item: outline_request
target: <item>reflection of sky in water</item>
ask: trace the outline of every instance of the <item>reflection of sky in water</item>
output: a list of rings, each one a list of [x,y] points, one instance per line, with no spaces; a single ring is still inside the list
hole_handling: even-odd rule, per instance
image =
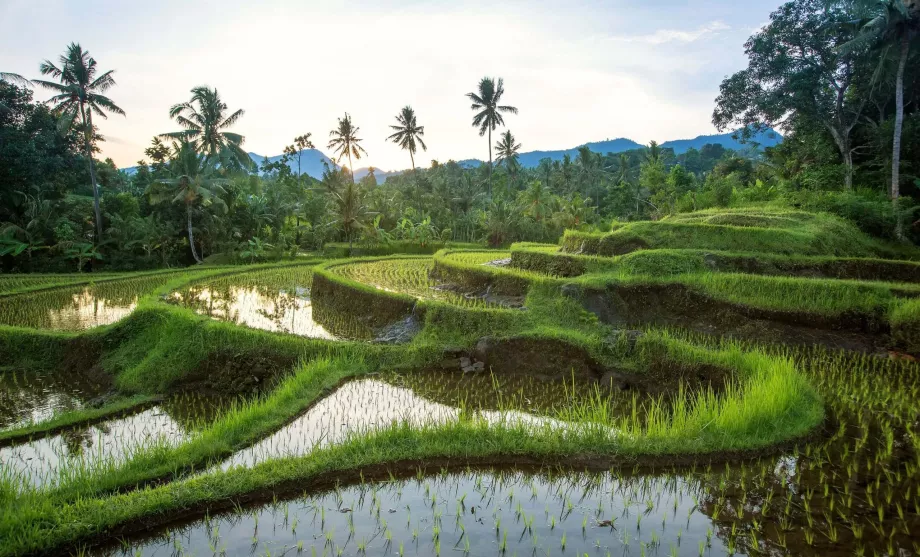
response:
[[[439,424],[458,419],[459,412],[457,408],[433,402],[419,396],[409,389],[370,379],[358,379],[344,384],[333,393],[318,402],[306,413],[280,430],[252,446],[237,453],[223,464],[224,469],[239,465],[248,466],[272,458],[307,454],[314,447],[325,446],[344,440],[351,434],[364,432],[404,422],[417,426]],[[552,418],[515,411],[482,410],[476,413],[490,423],[522,424],[538,428],[547,427],[564,429],[572,425]]]
[[[85,466],[90,468],[99,463],[109,459],[122,460],[134,450],[164,439],[172,444],[177,444],[187,438],[186,433],[174,420],[159,408],[155,407],[133,415],[101,423],[84,429],[72,430],[19,445],[0,449],[0,459],[3,469],[21,477],[25,483],[33,485],[45,485],[60,471],[72,466]]]
[[[184,293],[174,292],[171,297],[173,301],[195,309],[198,313],[220,320],[229,321],[239,325],[276,332],[284,332],[313,338],[334,339],[335,337],[313,319],[311,303],[308,290],[299,287],[292,293],[282,290],[278,291],[271,295],[261,292],[256,288],[235,286],[224,289],[213,289],[208,287],[194,288]]]
[[[549,477],[519,473],[469,472],[434,475],[356,485],[235,513],[210,517],[185,526],[174,525],[169,531],[122,547],[113,547],[109,555],[295,555],[360,556],[369,555],[452,556],[613,556],[718,556],[728,554],[725,544],[716,533],[714,522],[695,502],[703,496],[704,487],[691,476],[624,477],[612,474]],[[615,518],[613,527],[604,522]]]
[[[82,402],[79,397],[68,393],[49,391],[38,394],[26,392],[22,390],[8,391],[4,389],[0,394],[0,430],[15,429],[48,420],[57,414],[82,407]]]
[[[137,296],[132,297],[127,301],[116,302],[102,297],[98,297],[87,287],[82,292],[72,295],[72,303],[68,306],[49,310],[47,317],[47,328],[62,330],[81,330],[116,322],[130,314],[136,308]]]

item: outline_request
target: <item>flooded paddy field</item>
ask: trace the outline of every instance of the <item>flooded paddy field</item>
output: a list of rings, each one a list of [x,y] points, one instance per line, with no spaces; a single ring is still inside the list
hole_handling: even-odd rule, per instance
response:
[[[13,369],[0,373],[0,431],[13,429],[48,420],[56,415],[97,403],[101,404],[113,388],[111,378],[104,374],[74,371],[68,374],[34,370],[19,370]]]
[[[660,460],[654,469],[635,464],[577,470],[563,468],[503,469],[391,469],[362,481],[315,492],[265,495],[264,503],[183,522],[98,550],[103,555],[450,555],[808,555],[912,555],[920,552],[920,438],[912,398],[920,392],[920,375],[915,367],[862,360],[861,371],[841,367],[842,360],[831,357],[807,365],[829,404],[829,421],[818,437],[785,451],[756,458],[689,466],[671,466]],[[311,424],[336,434],[334,395]],[[388,397],[386,383],[374,379],[372,389],[356,381],[351,388],[368,393],[362,404],[373,406],[375,398]],[[446,407],[427,402],[410,408],[434,417]],[[377,415],[394,416],[406,407],[395,403]]]
[[[424,300],[435,300],[469,308],[501,307],[501,304],[491,302],[475,295],[466,295],[453,289],[449,284],[433,279],[430,275],[433,265],[431,258],[406,258],[355,262],[333,267],[330,270],[349,279],[384,291],[400,293]],[[485,258],[497,259],[499,255],[486,254]],[[482,256],[476,260],[481,262]]]
[[[6,297],[0,303],[0,324],[34,328],[67,331],[80,331],[117,322],[130,314],[135,308],[139,298],[175,278],[175,273],[159,273],[151,276],[56,288]]]
[[[310,295],[310,288],[312,281],[312,268],[308,266],[295,266],[233,275],[192,284],[169,295],[167,300],[172,303],[192,309],[198,313],[215,319],[263,330],[288,333],[313,338],[333,339],[337,338],[314,320]]]
[[[210,396],[188,393],[171,396],[155,404],[141,405],[134,411],[90,424],[78,424],[47,436],[38,435],[33,439],[0,448],[1,473],[26,486],[43,487],[64,480],[69,476],[96,468],[115,466],[126,461],[137,451],[159,447],[175,447],[190,438],[244,399]],[[58,398],[51,394],[51,400]]]
[[[426,372],[411,372],[402,374],[386,373],[367,378],[349,380],[310,407],[306,412],[278,431],[236,454],[221,465],[223,469],[239,466],[250,466],[274,458],[305,455],[314,449],[328,446],[396,424],[418,427],[432,426],[458,420],[462,414],[475,415],[491,423],[522,424],[535,427],[547,427],[563,430],[576,425],[565,421],[565,411],[579,404],[578,398],[589,398],[591,394],[586,385],[566,385],[563,381],[543,382],[524,376],[499,380],[485,373],[473,374]],[[567,388],[577,389],[581,396],[559,397],[558,392]],[[548,395],[553,392],[557,393],[555,398]]]

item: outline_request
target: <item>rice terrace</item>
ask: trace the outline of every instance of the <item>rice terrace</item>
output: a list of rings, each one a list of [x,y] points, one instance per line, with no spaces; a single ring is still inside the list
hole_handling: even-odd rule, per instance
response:
[[[312,6],[277,0],[256,5],[185,2],[181,19],[164,6],[100,1],[89,10],[12,0],[0,12],[11,33],[0,41],[0,142],[0,556],[483,556],[511,557],[920,556],[920,3],[913,0],[756,0],[689,7],[576,2],[578,15],[530,4],[411,3]],[[681,137],[693,130],[719,132],[690,139],[582,141],[608,132]],[[64,42],[43,23],[57,17],[100,47]],[[296,66],[295,55],[338,47],[333,63]],[[407,36],[380,37],[399,26]]]

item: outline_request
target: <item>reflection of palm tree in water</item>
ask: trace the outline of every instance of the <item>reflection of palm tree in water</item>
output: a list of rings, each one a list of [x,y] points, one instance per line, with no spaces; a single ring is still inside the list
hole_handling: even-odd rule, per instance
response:
[[[93,440],[92,427],[66,430],[60,435],[67,453],[62,456],[74,457],[82,455],[86,450],[91,448],[93,444]]]

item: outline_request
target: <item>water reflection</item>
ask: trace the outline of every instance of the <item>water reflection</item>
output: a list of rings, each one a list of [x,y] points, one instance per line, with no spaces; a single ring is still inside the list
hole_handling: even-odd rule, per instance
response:
[[[209,396],[192,393],[185,393],[170,397],[158,405],[127,416],[113,418],[97,424],[72,428],[58,434],[0,449],[0,474],[10,474],[26,485],[39,486],[49,484],[66,475],[68,470],[114,465],[123,462],[139,449],[154,446],[177,446],[208,426],[228,411],[246,402],[244,398]]]
[[[703,492],[700,482],[692,476],[619,476],[615,474],[529,474],[489,470],[442,474],[353,486],[236,513],[221,515],[183,526],[175,525],[167,532],[112,550],[109,554],[132,555],[288,555],[404,555],[425,556],[448,555],[571,555],[575,556],[636,555],[727,555],[727,544],[714,534],[712,519],[696,504]]]
[[[113,323],[127,316],[135,309],[139,297],[166,283],[175,276],[171,273],[164,273],[153,276],[105,282],[93,285],[51,289],[4,298],[0,304],[0,324],[58,330],[77,331]]]
[[[190,288],[183,292],[176,292],[171,295],[170,301],[193,309],[198,313],[215,319],[232,322],[239,325],[276,332],[283,332],[315,338],[334,339],[335,337],[313,319],[313,313],[308,288],[298,288],[290,292],[282,290],[269,291],[255,287],[223,285],[205,285]]]
[[[405,423],[414,426],[434,425],[457,420],[462,412],[461,408],[431,401],[418,395],[412,390],[375,379],[360,379],[347,382],[330,395],[320,400],[296,420],[252,446],[237,453],[223,463],[222,468],[227,469],[236,466],[251,466],[267,459],[308,454],[312,449],[341,442],[351,435],[369,432],[398,423]],[[501,423],[539,428],[567,429],[575,426],[546,415],[536,415],[516,409],[510,402],[507,407],[500,409],[488,409],[472,405],[467,408],[476,409],[476,415],[489,423]]]
[[[140,448],[156,445],[175,445],[186,439],[187,435],[183,428],[159,407],[154,407],[135,414],[86,427],[69,430],[59,434],[0,449],[0,460],[3,474],[11,474],[27,485],[40,486],[52,483],[70,471],[82,468],[89,469],[122,461],[132,453]]]
[[[312,284],[312,267],[308,265],[295,265],[236,274],[194,284],[169,294],[168,302],[192,309],[198,313],[216,319],[263,330],[289,333],[313,338],[332,339],[338,338],[314,320],[313,309],[310,299],[310,288]]]
[[[111,380],[108,375],[85,372],[60,373],[29,370],[11,370],[0,373],[0,429],[13,429],[45,421],[61,413],[82,408],[86,403],[103,395],[111,390]]]

